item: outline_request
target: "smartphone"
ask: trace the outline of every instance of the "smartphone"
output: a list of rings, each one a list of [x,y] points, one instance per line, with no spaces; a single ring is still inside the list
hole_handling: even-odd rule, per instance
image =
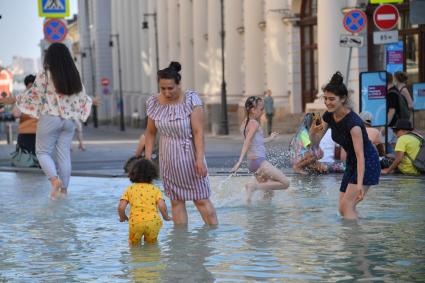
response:
[[[318,113],[314,112],[316,113],[313,113],[313,119],[314,119],[317,126],[321,124],[321,117],[320,113],[317,112]]]

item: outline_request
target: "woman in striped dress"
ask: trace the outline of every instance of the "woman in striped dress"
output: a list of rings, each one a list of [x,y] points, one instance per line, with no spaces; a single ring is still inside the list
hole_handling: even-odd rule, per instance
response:
[[[187,224],[187,214],[185,201],[193,201],[206,224],[213,225],[217,224],[217,218],[214,206],[209,198],[211,193],[204,152],[203,119],[202,102],[195,91],[182,92],[180,83],[181,79],[179,72],[182,66],[177,62],[171,62],[168,68],[158,71],[158,81],[160,89],[160,93],[149,98],[147,102],[147,109],[148,121],[145,133],[145,158],[151,159],[155,136],[159,132],[160,138],[159,159],[160,171],[166,194],[170,198],[171,202],[173,220],[175,224]]]

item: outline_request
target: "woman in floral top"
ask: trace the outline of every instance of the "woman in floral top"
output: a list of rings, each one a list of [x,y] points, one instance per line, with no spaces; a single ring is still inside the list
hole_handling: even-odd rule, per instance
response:
[[[15,103],[20,111],[33,117],[39,119],[36,136],[36,153],[41,167],[51,183],[51,191],[49,196],[53,199],[57,199],[61,194],[66,195],[71,173],[71,163],[70,154],[71,144],[74,133],[74,120],[86,121],[90,113],[92,102],[91,98],[87,96],[82,85],[79,73],[68,49],[63,43],[53,43],[47,50],[44,61],[44,71],[37,75],[32,87],[16,97],[0,99],[0,103],[11,104]]]

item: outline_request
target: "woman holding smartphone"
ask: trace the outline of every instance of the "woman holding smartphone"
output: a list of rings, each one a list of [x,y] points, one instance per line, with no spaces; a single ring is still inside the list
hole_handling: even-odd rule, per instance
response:
[[[343,76],[338,72],[332,76],[330,81],[323,89],[324,93],[323,97],[327,110],[324,114],[320,124],[313,123],[310,132],[310,138],[313,144],[318,144],[328,128],[332,128],[332,139],[343,147],[347,154],[346,167],[340,188],[339,205],[339,211],[345,219],[358,219],[358,214],[356,208],[357,204],[363,200],[370,186],[378,184],[380,175],[380,166],[378,154],[376,149],[369,140],[364,124],[360,117],[347,106],[348,92],[346,87],[343,82]]]

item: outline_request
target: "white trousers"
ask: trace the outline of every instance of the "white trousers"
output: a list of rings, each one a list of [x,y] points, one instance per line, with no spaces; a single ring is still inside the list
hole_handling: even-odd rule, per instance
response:
[[[71,145],[74,134],[75,126],[74,121],[61,118],[61,117],[49,115],[43,115],[38,119],[36,138],[36,154],[41,167],[48,178],[59,177],[63,184],[63,188],[68,188],[71,172]]]

